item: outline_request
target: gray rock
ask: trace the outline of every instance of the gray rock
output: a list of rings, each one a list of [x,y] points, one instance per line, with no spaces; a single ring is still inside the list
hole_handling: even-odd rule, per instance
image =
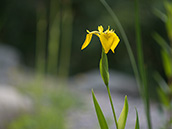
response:
[[[10,46],[0,44],[0,84],[4,83],[2,84],[4,84],[8,83],[9,79],[9,77],[12,71],[18,67],[20,62],[20,55],[18,51],[12,47]]]
[[[95,111],[94,106],[92,99],[91,90],[88,92],[82,92],[82,96],[85,96],[84,102],[85,106],[83,109],[72,110],[69,114],[69,116],[67,120],[67,129],[100,129],[99,125]],[[135,106],[137,109],[139,114],[140,128],[141,129],[148,129],[147,126],[146,118],[144,110],[144,106],[142,100],[139,98],[135,98],[128,96],[129,109],[127,122],[126,125],[126,129],[134,129],[135,127],[135,123],[136,117]],[[112,110],[111,109],[109,100],[108,95],[105,91],[105,93],[101,92],[95,90],[95,94],[98,101],[105,116],[110,129],[114,129],[116,128],[115,125],[113,118]],[[163,122],[164,118],[165,119],[163,115],[161,115],[156,107],[156,105],[152,103],[151,106],[151,115],[153,127],[153,129],[158,129],[162,126]],[[113,92],[112,97],[116,114],[117,118],[118,118],[123,107],[124,101],[124,95],[114,94]]]
[[[27,112],[28,112],[32,111],[32,107],[33,107],[31,100],[25,96],[21,95],[17,90],[10,86],[6,85],[0,85],[0,129],[4,129],[5,125],[9,123],[8,122],[12,120],[22,113]]]
[[[138,89],[137,87],[135,78],[133,76],[118,72],[109,70],[110,75],[109,84],[111,91],[112,92],[126,94],[130,94],[134,96],[138,96]],[[100,74],[98,70],[94,70],[86,73],[80,74],[79,74],[75,76],[70,79],[69,84],[71,84],[75,86],[76,88],[76,86],[80,89],[85,89],[89,90],[93,88],[94,89],[101,90],[106,90],[106,88]]]
[[[93,70],[95,71],[87,72],[89,73],[80,74],[72,78],[69,82],[69,84],[73,87],[71,88],[79,93],[80,93],[83,98],[83,103],[85,104],[85,108],[84,109],[76,110],[72,110],[69,114],[68,121],[67,119],[68,125],[68,129],[99,129],[99,126],[94,107],[92,100],[91,89],[94,89],[95,94],[98,101],[103,111],[106,118],[107,118],[110,129],[115,129],[115,125],[113,121],[113,117],[107,92],[98,70]],[[126,127],[126,129],[131,129],[135,128],[135,121],[136,117],[135,106],[137,109],[139,114],[140,126],[141,129],[147,129],[147,123],[144,109],[144,105],[140,97],[139,97],[135,79],[131,76],[121,73],[113,71],[110,71],[110,87],[113,101],[117,117],[118,118],[122,109],[124,102],[124,98],[126,94],[128,96],[129,110],[127,122]],[[153,126],[153,129],[156,129],[161,128],[165,119],[165,115],[163,115],[160,113],[156,103],[151,102],[150,104],[151,108],[150,107],[151,118]]]

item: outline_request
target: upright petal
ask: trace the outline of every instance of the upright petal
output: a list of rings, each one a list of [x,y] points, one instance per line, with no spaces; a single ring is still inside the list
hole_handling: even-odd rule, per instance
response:
[[[98,26],[98,30],[101,34],[102,33],[104,29],[103,28],[102,26]]]
[[[104,33],[100,34],[100,37],[99,37],[102,45],[104,49],[106,54],[108,53],[108,52],[111,48],[112,44],[114,40],[112,34],[110,33],[104,34],[106,33]]]
[[[108,29],[103,33],[109,33],[110,26],[108,26]]]
[[[86,35],[86,37],[85,41],[82,46],[81,49],[82,50],[88,46],[91,41],[92,37],[92,34],[90,33]]]
[[[113,42],[111,47],[112,53],[113,51],[113,54],[115,49],[119,43],[120,40],[118,36],[114,33],[113,34]]]

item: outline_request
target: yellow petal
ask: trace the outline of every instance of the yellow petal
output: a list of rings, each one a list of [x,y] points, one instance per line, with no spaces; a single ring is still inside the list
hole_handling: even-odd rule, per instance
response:
[[[91,35],[90,33],[86,35],[86,37],[85,41],[82,46],[81,49],[82,50],[88,46],[92,38],[92,33]]]
[[[102,33],[104,29],[103,28],[102,26],[98,26],[98,30],[101,34]]]
[[[111,47],[112,53],[113,51],[113,54],[115,49],[119,43],[120,40],[118,36],[114,33],[113,34],[113,42]]]
[[[108,52],[111,48],[112,44],[114,40],[113,34],[111,33],[106,33],[108,34],[103,33],[99,35],[101,36],[99,37],[102,45],[104,49],[106,54],[108,53]]]
[[[97,31],[93,31],[89,32],[88,30],[86,31],[90,34],[94,34],[99,37],[99,32]]]
[[[108,29],[103,33],[109,33],[110,26],[108,26]]]

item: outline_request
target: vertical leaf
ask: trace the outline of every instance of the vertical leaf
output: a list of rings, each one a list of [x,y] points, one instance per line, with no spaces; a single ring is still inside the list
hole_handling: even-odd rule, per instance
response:
[[[72,38],[73,22],[73,11],[71,5],[72,7],[72,1],[70,0],[68,0],[68,2],[61,0],[63,1],[61,1],[64,7],[63,6],[63,11],[61,27],[61,41],[59,62],[59,76],[64,77],[62,78],[67,79],[69,74],[70,68],[69,70],[70,66],[71,51],[72,43]]]
[[[139,120],[138,116],[138,112],[136,108],[135,111],[136,109],[136,118],[135,129],[140,129]]]
[[[141,91],[144,102],[145,110],[147,119],[148,129],[152,129],[152,125],[150,115],[150,110],[149,93],[147,79],[145,66],[144,65],[144,57],[142,44],[141,33],[140,20],[139,15],[140,17],[139,12],[139,0],[135,0],[135,22],[136,38],[137,49],[138,59],[138,64],[140,75],[141,85],[142,91]]]
[[[107,0],[100,0],[100,1],[105,8],[112,18],[114,22],[117,26],[119,30],[119,31],[121,34],[123,40],[126,46],[127,51],[130,59],[134,74],[135,74],[136,79],[138,86],[137,84],[140,94],[141,92],[140,83],[140,79],[138,69],[137,67],[135,58],[133,52],[131,48],[131,46],[129,42],[128,38],[124,30],[124,29],[115,13],[106,1]]]
[[[155,8],[153,11],[154,14],[165,23],[167,20],[167,15],[161,11]]]
[[[128,103],[127,96],[125,96],[124,106],[123,107],[122,111],[118,120],[118,129],[124,129],[126,124],[127,117],[128,113]]]
[[[109,129],[105,118],[101,109],[98,103],[93,90],[92,89],[92,94],[94,105],[96,112],[100,127],[102,128],[100,129]]]
[[[168,36],[170,40],[171,43],[172,41],[172,28],[171,30],[172,26],[172,2],[170,2],[166,1],[165,4],[164,4],[167,12],[167,16],[166,27]]]
[[[46,11],[44,7],[42,8],[38,6],[36,12],[37,10],[37,16],[36,14],[37,18],[36,31],[36,49],[35,58],[36,71],[40,76],[40,74],[44,74],[45,72],[45,67],[46,63],[45,59],[46,55],[45,56],[46,42],[46,37],[47,39],[46,34],[47,23],[46,18]]]
[[[60,28],[61,22],[60,9],[60,5],[59,1],[55,0],[51,0],[50,2],[50,6],[49,21],[50,22],[49,31],[48,47],[48,51],[47,68],[47,72],[50,73],[54,74],[56,75],[57,73],[58,59],[60,40],[61,32]]]
[[[157,90],[158,96],[162,104],[168,108],[170,105],[170,101],[168,97],[168,94],[166,93],[159,87]]]
[[[171,54],[172,53],[172,49],[171,48],[168,44],[163,37],[156,32],[154,32],[153,35],[152,35],[156,42],[159,44],[163,51],[165,51],[169,54]]]
[[[167,83],[160,74],[156,72],[154,75],[154,77],[156,81],[160,87],[161,91],[162,89],[164,93],[167,94],[169,93],[170,89],[168,84]]]
[[[172,67],[171,66],[172,62],[170,56],[166,51],[162,50],[161,55],[162,53],[162,57],[164,69],[167,76],[167,77],[171,77],[172,75]]]

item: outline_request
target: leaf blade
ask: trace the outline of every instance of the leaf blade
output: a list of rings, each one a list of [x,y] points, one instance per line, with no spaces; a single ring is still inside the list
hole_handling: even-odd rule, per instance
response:
[[[93,90],[92,89],[92,94],[94,105],[96,112],[100,127],[102,128],[100,129],[109,129],[105,118],[101,109],[96,98]]]
[[[118,120],[118,129],[124,129],[125,127],[128,114],[128,103],[127,96],[125,96],[124,106],[123,107],[122,111]]]
[[[136,113],[136,118],[135,129],[140,129],[139,120],[138,116],[138,112],[136,108],[135,107]]]

